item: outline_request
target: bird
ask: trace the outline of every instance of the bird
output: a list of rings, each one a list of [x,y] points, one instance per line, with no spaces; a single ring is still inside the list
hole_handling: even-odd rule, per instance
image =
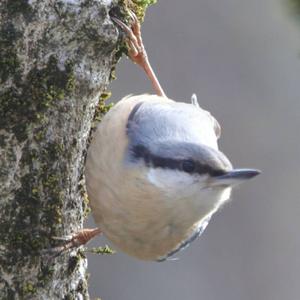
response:
[[[129,58],[144,70],[151,82],[156,94],[130,95],[119,101],[104,117],[98,126],[88,150],[85,167],[86,186],[93,217],[98,228],[83,231],[73,239],[73,246],[85,242],[96,235],[103,233],[116,248],[140,260],[153,261],[163,261],[171,259],[180,250],[185,248],[202,233],[213,215],[229,200],[233,187],[258,175],[261,171],[254,169],[234,169],[230,161],[218,148],[218,140],[221,134],[221,127],[211,113],[201,108],[194,93],[189,104],[168,99],[150,64],[141,36],[140,24],[134,13],[130,12],[131,25],[126,24],[118,18],[111,16],[112,21],[125,33]]]

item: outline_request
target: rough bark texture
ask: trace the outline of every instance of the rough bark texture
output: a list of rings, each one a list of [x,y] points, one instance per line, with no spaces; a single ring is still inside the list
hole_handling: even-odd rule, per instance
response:
[[[75,232],[82,227],[86,206],[81,188],[84,154],[94,112],[100,96],[108,83],[115,61],[118,33],[108,15],[110,8],[118,1],[102,0],[28,0],[0,0],[0,186],[0,299],[81,299],[88,298],[86,279],[86,258],[77,250],[49,261],[40,251],[55,245],[54,236],[62,237]]]

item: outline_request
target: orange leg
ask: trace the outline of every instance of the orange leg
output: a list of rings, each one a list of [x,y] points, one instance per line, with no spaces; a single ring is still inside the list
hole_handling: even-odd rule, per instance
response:
[[[132,24],[131,27],[128,26],[120,20],[114,17],[110,17],[115,23],[119,25],[121,29],[125,32],[127,36],[128,54],[132,61],[142,67],[146,73],[151,82],[154,89],[159,96],[166,97],[166,95],[163,90],[151,66],[142,40],[141,33],[141,29],[140,24],[136,16],[133,12],[130,12],[130,16],[132,20]]]
[[[95,228],[91,229],[83,229],[79,231],[75,234],[69,238],[60,238],[56,237],[53,239],[60,240],[64,240],[64,241],[63,245],[55,247],[49,250],[43,251],[45,253],[50,254],[54,254],[54,258],[55,257],[66,251],[70,249],[76,248],[86,244],[87,243],[93,238],[98,235],[101,234],[101,230],[98,228]]]

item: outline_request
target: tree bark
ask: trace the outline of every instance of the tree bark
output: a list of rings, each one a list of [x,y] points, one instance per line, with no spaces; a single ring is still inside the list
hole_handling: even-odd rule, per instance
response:
[[[60,237],[72,234],[82,227],[86,206],[82,181],[84,155],[94,113],[100,96],[107,86],[116,61],[118,33],[108,14],[112,6],[117,5],[117,0],[0,0],[0,196],[0,299],[88,299],[86,276],[86,259],[78,249],[50,260],[41,252],[55,245],[54,237]]]

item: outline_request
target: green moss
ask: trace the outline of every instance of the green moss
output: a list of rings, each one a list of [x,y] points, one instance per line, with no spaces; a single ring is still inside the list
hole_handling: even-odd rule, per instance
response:
[[[43,120],[48,109],[55,106],[60,101],[74,93],[75,87],[75,78],[73,72],[73,64],[70,62],[66,63],[65,70],[59,70],[55,56],[51,56],[46,66],[42,69],[34,68],[29,72],[25,81],[17,81],[17,87],[12,87],[0,93],[0,127],[6,128],[10,125],[18,140],[21,142],[27,137],[26,130],[26,125],[34,123],[43,124]],[[42,131],[40,131],[37,137],[38,140],[42,140],[43,136]],[[14,70],[14,76],[17,76],[18,71]],[[7,69],[10,65],[6,63]]]
[[[87,218],[91,211],[91,208],[89,206],[89,200],[88,196],[86,192],[84,192],[83,196],[82,194],[83,204],[83,215],[85,219]]]
[[[88,140],[88,145],[90,144],[92,135],[96,128],[98,123],[99,123],[104,115],[113,107],[113,103],[107,104],[106,105],[106,101],[111,97],[111,92],[107,91],[105,91],[100,95],[98,104],[96,107],[94,115],[93,120],[91,127],[90,134]]]
[[[89,199],[86,191],[86,187],[84,183],[83,175],[82,175],[79,181],[78,186],[78,190],[80,194],[82,201],[82,210],[84,219],[86,219],[90,213],[91,210],[89,206]]]
[[[94,118],[98,119],[97,118],[100,120],[102,116],[108,112],[113,106],[113,103],[107,104],[106,105],[106,101],[111,97],[112,94],[110,93],[112,92],[106,91],[101,94],[99,99],[98,106],[97,106]]]
[[[87,148],[91,141],[92,137],[92,135],[96,129],[97,125],[101,120],[104,115],[113,107],[113,103],[107,104],[106,105],[106,101],[111,97],[111,92],[107,91],[105,91],[100,95],[98,104],[96,107],[93,119],[89,136],[87,143]],[[91,210],[89,206],[89,201],[88,194],[87,194],[85,186],[83,184],[83,178],[81,178],[78,188],[79,192],[80,190],[81,198],[83,199],[82,204],[82,209],[84,217],[85,218],[87,218],[90,213]]]
[[[52,144],[41,145],[40,151],[29,149],[25,149],[20,164],[29,168],[29,173],[20,179],[21,186],[15,193],[13,204],[14,208],[17,212],[17,217],[13,218],[10,224],[0,221],[0,236],[4,238],[3,242],[10,251],[6,263],[8,266],[19,260],[19,264],[26,264],[29,259],[34,259],[34,255],[39,256],[41,250],[50,247],[49,242],[49,236],[56,236],[60,235],[61,222],[63,222],[62,209],[64,205],[65,197],[64,191],[60,190],[62,186],[67,186],[66,179],[62,176],[64,166],[57,165],[49,165],[49,161],[57,161],[59,155],[60,148],[60,144],[50,143]]]
[[[158,1],[154,0],[132,0],[132,3],[133,1],[135,7],[135,11],[137,15],[140,20],[143,20],[145,15],[145,12],[148,7],[149,6],[156,3]]]
[[[41,143],[46,140],[45,136],[49,120],[49,108],[57,109],[64,98],[72,95],[75,91],[75,78],[73,72],[73,66],[71,62],[66,63],[65,70],[58,69],[57,60],[53,55],[43,69],[35,68],[31,70],[24,81],[18,81],[15,87],[6,90],[0,94],[0,127],[13,131],[20,143],[28,138],[29,132],[39,144],[39,149],[33,149],[25,144],[22,158],[20,162],[22,168],[28,168],[28,174],[21,178],[21,187],[15,192],[14,204],[18,215],[6,230],[11,232],[10,238],[6,240],[7,248],[11,250],[11,255],[8,259],[7,264],[12,263],[18,259],[16,255],[29,258],[33,253],[39,254],[41,249],[49,247],[49,236],[59,235],[58,231],[62,222],[62,211],[65,196],[60,187],[67,186],[66,178],[61,175],[65,172],[64,163],[49,165],[49,162],[58,162],[63,155],[67,155],[62,142],[58,140],[48,143]],[[27,260],[23,259],[20,264],[26,264]],[[14,69],[14,77],[19,71]],[[34,230],[39,227],[39,231]],[[3,236],[8,234],[4,232]]]
[[[117,253],[107,245],[103,246],[105,247],[97,247],[86,250],[87,251],[94,254],[103,255],[109,255]]]
[[[143,21],[144,19],[145,14],[146,10],[148,7],[149,6],[156,3],[158,1],[156,0],[119,0],[119,4],[120,6],[125,8],[125,12],[129,9],[133,11],[137,16],[140,21]],[[127,13],[124,14],[127,15]]]
[[[61,70],[58,68],[58,64],[57,60],[55,56],[51,56],[46,67],[42,69],[35,68],[30,71],[27,77],[27,79],[23,88],[25,100],[29,99],[35,103],[35,110],[39,113],[53,105],[55,101],[58,101],[63,99],[74,91],[75,87],[75,81],[73,73],[73,67],[72,63],[67,63],[65,66],[65,70]],[[35,119],[39,116],[35,115]],[[24,89],[26,85],[26,92]]]
[[[28,282],[26,283],[24,283],[23,288],[22,290],[24,295],[28,295],[29,294],[34,295],[37,291],[37,289],[32,283]]]

